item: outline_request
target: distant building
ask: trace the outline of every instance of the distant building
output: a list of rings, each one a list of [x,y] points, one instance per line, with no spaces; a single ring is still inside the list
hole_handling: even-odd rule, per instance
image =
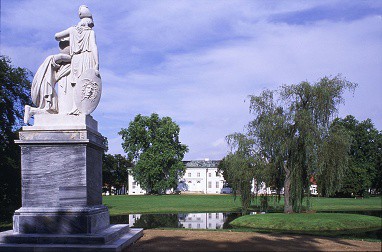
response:
[[[218,172],[218,165],[220,161],[214,160],[204,159],[206,160],[201,160],[183,161],[186,167],[186,171],[183,177],[179,179],[177,190],[183,193],[195,193],[214,194],[218,194],[222,193],[223,186],[225,185],[225,181],[221,173]],[[140,187],[138,183],[134,179],[130,173],[128,184],[128,195],[141,195],[146,193],[146,191]]]
[[[257,187],[255,179],[252,180],[252,185],[251,190],[253,194],[262,195],[276,195],[277,193],[277,192],[274,188],[268,187],[266,186],[265,182],[261,182],[259,186]],[[311,184],[309,188],[310,194],[314,196],[317,196],[318,194],[316,181],[312,182],[311,180]],[[282,187],[280,193],[282,196],[284,193],[284,187]]]
[[[183,228],[194,229],[222,229],[226,218],[223,213],[191,213],[187,214],[179,214],[179,221]]]
[[[225,221],[226,221],[227,217],[225,213],[186,213],[182,214],[178,214],[178,227],[182,228],[193,229],[222,229]],[[142,214],[129,214],[129,227],[133,227],[135,223],[141,218]]]
[[[177,190],[182,193],[192,193],[213,194],[230,193],[232,192],[231,188],[225,188],[226,182],[222,174],[218,171],[218,167],[220,160],[212,160],[207,159],[203,160],[183,161],[186,167],[186,171],[183,177],[180,178],[178,183]],[[264,182],[260,183],[259,187],[256,186],[256,180],[252,179],[252,193],[260,195],[269,195],[276,194],[276,190],[267,186]],[[131,174],[129,174],[128,187],[128,195],[142,195],[146,193],[140,186]],[[316,182],[312,176],[310,190],[311,195],[318,195]],[[284,188],[282,188],[280,193],[284,195]],[[172,191],[170,190],[165,193],[172,193]]]

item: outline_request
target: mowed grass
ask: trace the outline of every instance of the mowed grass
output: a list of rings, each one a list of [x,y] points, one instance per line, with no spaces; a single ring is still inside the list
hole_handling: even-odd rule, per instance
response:
[[[331,235],[350,234],[360,232],[365,232],[365,230],[377,230],[382,228],[382,219],[378,217],[354,214],[334,213],[316,213],[312,214],[308,213],[294,214],[273,213],[269,214],[248,215],[237,218],[229,224],[237,228],[249,228],[255,231],[282,232],[319,235]]]
[[[309,197],[310,205],[309,210],[320,211],[382,211],[382,198],[380,195],[379,197],[359,198],[336,198],[314,197]],[[277,209],[282,211],[284,204],[283,196],[278,203],[275,197],[270,196],[268,201],[268,205],[269,205],[271,209]],[[305,209],[307,205],[306,203],[308,198],[304,198],[303,206]],[[256,199],[251,208],[256,208]],[[257,202],[261,202],[258,198]]]
[[[111,215],[117,215],[137,213],[180,213],[203,212],[237,212],[241,211],[241,205],[240,200],[238,197],[235,202],[232,195],[152,195],[128,196],[123,195],[119,196],[103,196],[103,202],[109,209]]]
[[[238,196],[235,202],[232,195],[142,195],[132,196],[122,195],[120,196],[103,196],[103,203],[109,207],[111,215],[119,215],[133,213],[181,213],[204,212],[241,212],[241,206],[240,199]],[[362,199],[346,198],[311,198],[311,210],[320,211],[370,211],[381,210],[382,197],[371,197]],[[283,198],[279,203],[272,198],[268,201],[270,206],[282,209],[283,205]],[[257,199],[253,204],[249,210],[258,211],[259,207],[254,204],[261,202]]]
[[[312,204],[311,209],[318,211],[371,211],[382,210],[382,197],[357,198],[358,199],[352,198],[329,198],[315,197],[310,199]]]

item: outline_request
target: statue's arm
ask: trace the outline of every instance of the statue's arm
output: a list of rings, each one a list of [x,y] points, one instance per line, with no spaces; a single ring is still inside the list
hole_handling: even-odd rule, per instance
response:
[[[70,29],[72,28],[69,28],[65,30],[57,33],[55,35],[55,39],[58,41],[60,41],[68,37],[69,37],[70,33]]]
[[[60,53],[60,54],[53,55],[55,63],[58,64],[67,63],[71,62],[71,56],[67,54]]]

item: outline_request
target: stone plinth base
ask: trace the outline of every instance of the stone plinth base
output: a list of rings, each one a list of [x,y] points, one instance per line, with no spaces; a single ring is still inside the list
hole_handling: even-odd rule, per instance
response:
[[[86,234],[90,234],[106,228],[110,225],[108,208],[102,205],[101,205],[96,207],[90,207],[78,208],[74,207],[70,208],[49,208],[27,207],[23,207],[16,211],[13,218],[13,231],[16,233],[31,234],[37,233],[42,234],[77,234],[81,233]]]
[[[143,235],[143,229],[130,229],[127,224],[110,225],[108,208],[102,205],[102,156],[105,148],[104,139],[97,129],[97,123],[91,116],[45,115],[35,115],[35,126],[24,126],[19,135],[20,139],[15,141],[21,148],[22,203],[22,207],[15,211],[13,219],[13,230],[0,233],[0,251],[60,251],[64,252],[73,251],[120,251],[138,239]]]
[[[122,250],[136,241],[143,235],[143,229],[134,229],[125,224],[120,224],[116,225],[112,225],[107,228],[93,234],[67,234],[63,235],[59,234],[21,234],[15,233],[11,230],[0,233],[0,252],[9,251],[16,252],[20,251],[24,252],[28,251],[51,252],[49,251],[61,252],[76,251],[80,252],[84,251],[88,252],[93,251],[101,252],[118,251],[122,251]]]

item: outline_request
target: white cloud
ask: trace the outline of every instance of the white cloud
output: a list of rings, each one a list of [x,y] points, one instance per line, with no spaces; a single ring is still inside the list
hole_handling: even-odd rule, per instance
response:
[[[146,115],[156,112],[163,116],[170,116],[181,125],[181,141],[189,146],[190,150],[185,159],[205,158],[220,159],[226,154],[225,136],[236,131],[243,131],[245,125],[251,118],[248,112],[249,102],[244,102],[249,94],[257,94],[264,88],[274,89],[283,84],[290,84],[305,80],[314,81],[323,76],[341,73],[350,80],[361,84],[353,97],[348,94],[346,106],[341,106],[340,115],[353,114],[360,120],[371,118],[378,128],[382,129],[382,119],[379,115],[382,109],[381,94],[382,68],[381,17],[371,16],[351,21],[336,21],[323,20],[305,25],[288,24],[284,22],[269,22],[269,16],[328,5],[335,9],[345,2],[319,1],[267,2],[243,1],[141,1],[123,2],[105,1],[89,1],[88,5],[93,12],[101,62],[101,73],[103,80],[103,92],[101,102],[93,116],[99,123],[99,130],[109,138],[110,153],[122,153],[121,138],[116,133],[139,113]],[[9,30],[19,27],[8,35],[2,35],[2,53],[9,54],[15,63],[35,70],[45,57],[54,52],[56,44],[51,34],[76,23],[78,1],[62,2],[57,6],[52,2],[47,2],[45,9],[35,7],[42,4],[38,1],[23,1],[17,13],[8,5],[4,7],[6,15],[2,20],[2,26]],[[32,43],[27,35],[36,31],[39,35],[36,43]],[[9,20],[11,15],[17,15],[14,23]],[[17,35],[18,41],[14,42]]]

